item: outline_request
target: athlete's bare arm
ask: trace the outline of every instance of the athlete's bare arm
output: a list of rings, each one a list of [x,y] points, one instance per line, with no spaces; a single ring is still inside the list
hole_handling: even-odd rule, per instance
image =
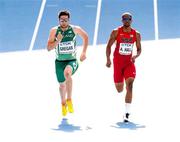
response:
[[[83,40],[83,49],[80,57],[80,61],[84,61],[86,58],[86,52],[88,45],[88,35],[82,28],[78,26],[74,26],[73,28],[74,32],[80,36]]]
[[[55,36],[57,29],[57,27],[53,27],[50,31],[50,32],[47,44],[47,50],[49,51],[55,48],[60,41],[61,41],[63,37],[60,33],[57,35],[57,39]]]
[[[109,67],[111,66],[111,62],[110,58],[111,52],[111,47],[115,41],[118,33],[118,29],[114,29],[111,33],[109,40],[106,47],[106,53],[107,61],[106,66]]]
[[[132,61],[135,62],[135,60],[139,55],[140,57],[141,51],[141,36],[139,32],[136,32],[136,45],[137,51],[136,55],[132,57]]]
[[[137,32],[136,35],[136,41],[137,53],[136,57],[138,57],[141,53],[141,36],[139,32]]]

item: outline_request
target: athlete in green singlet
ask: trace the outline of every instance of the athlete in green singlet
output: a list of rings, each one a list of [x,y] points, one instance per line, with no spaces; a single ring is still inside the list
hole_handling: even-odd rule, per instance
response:
[[[56,61],[55,59],[56,73],[57,79],[60,85],[59,84],[59,89],[61,98],[62,108],[62,115],[65,117],[68,111],[71,113],[75,110],[73,110],[72,97],[72,78],[71,76],[75,73],[78,68],[78,62],[76,58],[76,35],[79,35],[83,40],[83,48],[82,52],[80,56],[80,61],[84,61],[86,58],[86,52],[88,44],[88,36],[87,34],[81,27],[72,25],[69,24],[70,14],[68,11],[60,11],[58,15],[59,21],[59,25],[51,29],[47,45],[47,50],[49,51],[53,49],[55,49],[56,53]]]

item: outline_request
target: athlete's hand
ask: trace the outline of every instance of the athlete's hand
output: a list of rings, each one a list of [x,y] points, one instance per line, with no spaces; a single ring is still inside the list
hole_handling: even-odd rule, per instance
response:
[[[56,38],[56,40],[58,43],[62,40],[63,36],[60,32],[59,32]]]
[[[111,65],[111,60],[109,59],[107,59],[107,61],[106,65],[109,69]]]
[[[80,56],[80,60],[81,62],[85,60],[86,58],[86,53],[84,52],[82,52]]]
[[[138,58],[136,56],[132,56],[131,60],[134,64],[135,63],[135,59]]]

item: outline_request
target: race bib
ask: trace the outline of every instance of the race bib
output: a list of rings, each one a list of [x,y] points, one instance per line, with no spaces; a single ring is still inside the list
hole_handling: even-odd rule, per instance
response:
[[[73,41],[69,41],[67,42],[60,42],[58,46],[59,50],[59,53],[62,54],[71,54],[75,52],[76,50],[75,46]]]
[[[122,55],[128,55],[132,54],[133,49],[133,45],[135,44],[132,43],[120,43],[119,53]]]

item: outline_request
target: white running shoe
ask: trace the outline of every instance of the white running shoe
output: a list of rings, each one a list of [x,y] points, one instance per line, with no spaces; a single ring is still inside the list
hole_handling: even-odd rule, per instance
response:
[[[130,114],[129,113],[125,113],[124,117],[124,121],[125,123],[129,122],[129,116]]]

